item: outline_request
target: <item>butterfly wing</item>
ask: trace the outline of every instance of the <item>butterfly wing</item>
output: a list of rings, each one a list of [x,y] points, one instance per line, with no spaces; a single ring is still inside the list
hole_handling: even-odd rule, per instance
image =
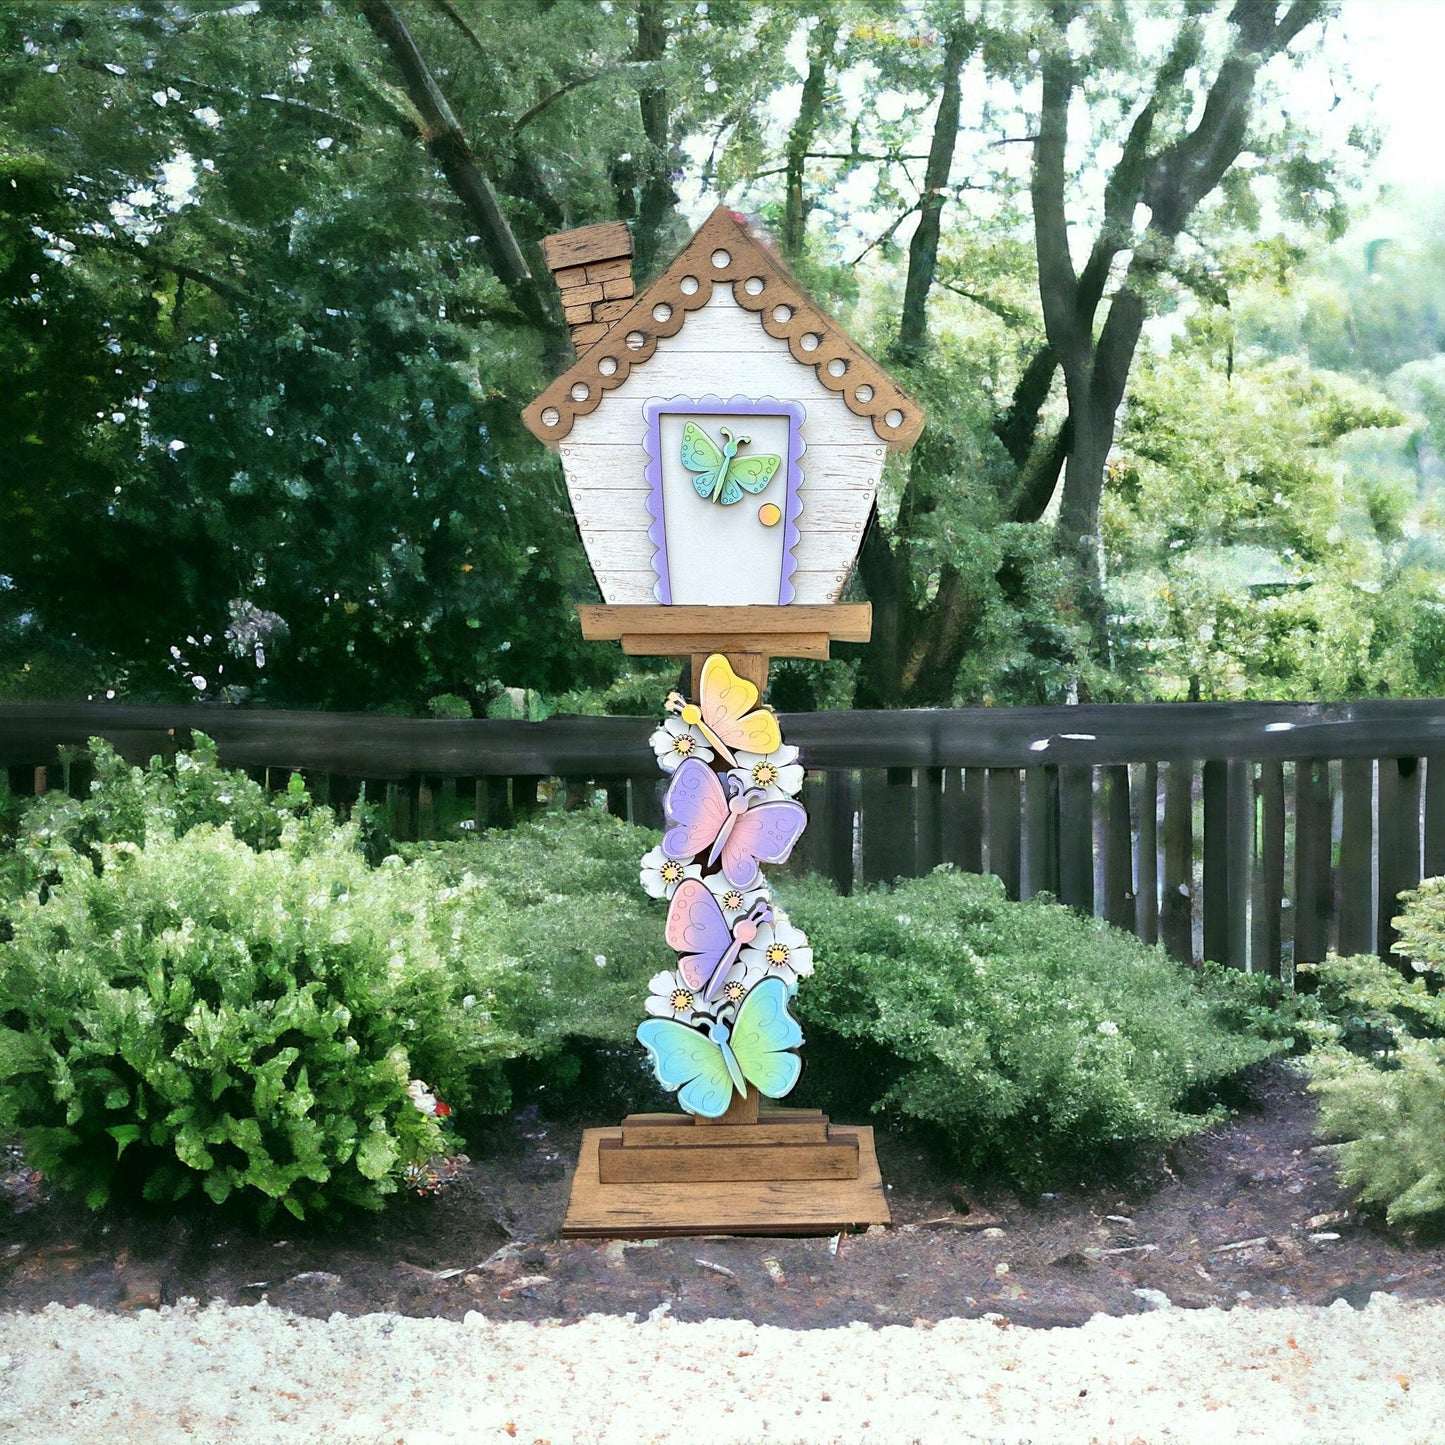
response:
[[[779,977],[769,976],[753,987],[740,1005],[729,1042],[741,1070],[763,1095],[775,1099],[785,1096],[796,1084],[801,1070],[801,1059],[791,1051],[803,1043],[802,1029],[789,1012],[787,987]]]
[[[762,754],[775,752],[782,744],[780,729],[775,715],[768,710],[758,708],[759,690],[750,682],[738,676],[722,654],[712,654],[704,664],[700,679],[700,709],[703,721],[711,732],[721,739],[726,749],[741,748]]]
[[[679,970],[693,991],[703,991],[732,943],[732,933],[720,906],[711,892],[698,879],[687,879],[680,885],[671,902],[664,933],[668,944],[684,956],[679,960]]]
[[[724,464],[724,455],[720,448],[692,421],[685,423],[680,455],[683,466],[689,471],[700,474],[692,477],[694,487],[698,494],[705,499],[710,498],[717,479],[717,472]]]
[[[722,786],[713,770],[699,759],[691,758],[683,761],[674,772],[663,798],[665,816],[671,827],[663,834],[662,849],[667,858],[686,862],[712,846],[729,816],[727,800]]]
[[[754,494],[762,492],[767,486],[779,467],[781,460],[779,455],[772,454],[743,458],[735,458],[729,468],[728,483],[736,482],[743,491]]]
[[[786,861],[807,823],[807,813],[799,803],[789,799],[758,803],[738,816],[721,849],[721,869],[729,881],[739,888],[749,888],[757,881],[759,863],[781,863]]]
[[[673,1020],[651,1018],[638,1025],[637,1037],[650,1054],[655,1073],[664,1088],[679,1091],[679,1103],[690,1112],[711,1118],[721,1117],[731,1103],[734,1087],[721,1048],[705,1034]]]

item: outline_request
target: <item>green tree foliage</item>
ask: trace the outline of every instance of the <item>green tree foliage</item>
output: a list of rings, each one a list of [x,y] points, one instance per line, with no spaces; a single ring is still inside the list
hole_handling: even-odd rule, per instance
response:
[[[929,432],[888,484],[859,572],[876,624],[857,682],[860,702],[1040,701],[1112,690],[1097,541],[1115,422],[1145,322],[1191,291],[1215,296],[1216,241],[1234,225],[1261,225],[1263,193],[1284,221],[1340,219],[1339,178],[1287,110],[1263,103],[1325,18],[1317,2],[1161,7],[1145,27],[1115,8],[1061,3],[1000,10],[943,0],[922,4],[542,0],[230,5],[221,0],[149,0],[138,6],[10,1],[0,11],[0,155],[7,173],[0,354],[20,380],[5,415],[24,447],[0,480],[8,525],[0,536],[0,684],[15,693],[75,684],[417,711],[443,693],[483,710],[500,689],[607,685],[620,659],[576,644],[567,604],[591,588],[554,464],[519,427],[518,410],[561,365],[566,342],[537,242],[548,231],[621,215],[633,225],[642,280],[658,268],[714,195],[762,216],[806,284],[871,342],[930,408]]]

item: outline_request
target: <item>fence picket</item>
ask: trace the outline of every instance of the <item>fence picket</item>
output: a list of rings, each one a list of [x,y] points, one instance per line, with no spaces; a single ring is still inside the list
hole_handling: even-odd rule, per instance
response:
[[[1080,767],[1059,768],[1059,901],[1092,914],[1094,903],[1093,788],[1092,769]]]
[[[1388,951],[1400,890],[1445,871],[1445,702],[1427,699],[1330,704],[1083,705],[1078,707],[803,714],[783,719],[813,769],[804,789],[813,824],[795,852],[794,867],[826,872],[845,893],[859,876],[877,880],[925,872],[941,861],[997,873],[1015,897],[1045,890],[1088,912],[1094,909],[1186,960],[1196,955],[1196,916],[1208,955],[1272,972],[1320,958],[1327,949]],[[317,800],[345,812],[363,791],[401,840],[450,829],[465,797],[479,827],[507,827],[549,802],[579,809],[605,800],[608,811],[655,831],[662,825],[659,781],[648,740],[652,719],[556,717],[543,723],[409,719],[208,707],[0,704],[0,763],[12,793],[56,788],[84,797],[89,771],[77,750],[89,736],[105,736],[129,762],[172,757],[198,727],[216,739],[222,762],[278,790],[298,771]],[[1193,758],[1203,761],[1201,790],[1195,795]],[[1202,801],[1203,835],[1192,811]]]
[[[1329,926],[1332,909],[1331,865],[1331,793],[1328,761],[1308,758],[1295,764],[1295,813],[1294,964],[1321,962],[1329,948]]]
[[[1373,889],[1374,762],[1370,759],[1344,759],[1341,764],[1342,824],[1339,854],[1337,911],[1338,925],[1338,951],[1346,956],[1373,952],[1374,946],[1376,908]]]
[[[1285,844],[1286,816],[1282,766],[1276,759],[1261,763],[1258,781],[1259,821],[1254,850],[1256,862],[1252,926],[1251,965],[1253,970],[1279,978],[1282,964],[1282,911],[1285,871]]]
[[[1164,889],[1160,913],[1161,940],[1171,957],[1185,961],[1193,960],[1193,766],[1192,762],[1174,761],[1167,764],[1165,788],[1164,835]]]
[[[1020,775],[1018,769],[990,769],[987,775],[989,872],[1002,879],[1009,899],[1018,899],[1020,895],[1021,871]]]
[[[913,774],[911,768],[866,769],[863,774],[862,804],[863,820],[863,874],[866,882],[889,882],[900,877],[914,876],[916,868]]]
[[[1137,820],[1136,866],[1137,874],[1135,931],[1144,943],[1153,944],[1158,940],[1159,909],[1158,874],[1158,763],[1149,762],[1133,770],[1137,777],[1138,787],[1135,816]]]
[[[915,870],[920,877],[929,873],[943,861],[942,838],[942,808],[944,781],[944,768],[930,767],[916,770],[916,859]]]
[[[1132,928],[1135,921],[1135,903],[1133,879],[1133,845],[1134,831],[1132,827],[1129,770],[1128,765],[1111,765],[1102,770],[1104,821],[1103,854],[1103,917],[1120,928]]]
[[[1379,868],[1378,911],[1376,925],[1376,953],[1389,960],[1398,935],[1392,920],[1400,913],[1399,892],[1416,887],[1420,878],[1420,800],[1421,782],[1418,759],[1412,757],[1382,758],[1379,764]]]
[[[1058,769],[1050,765],[1028,769],[1025,774],[1025,846],[1023,896],[1029,897],[1044,891],[1056,897],[1059,892],[1059,794]]]
[[[1423,877],[1434,877],[1445,875],[1445,754],[1436,754],[1423,760],[1426,770],[1424,789],[1424,836]]]

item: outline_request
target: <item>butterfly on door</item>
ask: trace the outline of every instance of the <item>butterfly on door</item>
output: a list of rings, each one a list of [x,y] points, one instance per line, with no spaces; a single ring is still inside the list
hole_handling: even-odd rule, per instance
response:
[[[775,453],[740,458],[737,454],[742,446],[750,444],[751,437],[737,435],[728,427],[718,426],[721,447],[693,421],[688,421],[684,428],[680,454],[683,467],[693,475],[691,479],[697,494],[705,500],[729,507],[742,500],[744,493],[760,493],[766,488],[781,464],[781,457]]]

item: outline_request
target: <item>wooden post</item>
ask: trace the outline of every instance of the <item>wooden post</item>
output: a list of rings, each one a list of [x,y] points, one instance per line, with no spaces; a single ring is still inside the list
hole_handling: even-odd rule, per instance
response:
[[[736,1233],[816,1233],[891,1219],[869,1127],[837,1128],[815,1110],[763,1108],[757,1090],[751,1087],[714,1120],[691,1114],[631,1115],[618,1128],[585,1130],[563,1232],[564,1237],[609,1237]],[[615,637],[631,655],[687,656],[693,697],[700,698],[702,671],[709,656],[720,652],[737,675],[765,693],[772,656],[826,656],[830,636],[866,641],[872,617],[867,607],[694,608],[690,607],[580,607],[585,637]],[[846,852],[851,867],[854,802],[851,773],[829,772],[822,854],[834,859]],[[920,861],[909,807],[908,872]],[[635,808],[647,784],[632,778],[629,787]],[[935,809],[930,838],[938,833]]]

